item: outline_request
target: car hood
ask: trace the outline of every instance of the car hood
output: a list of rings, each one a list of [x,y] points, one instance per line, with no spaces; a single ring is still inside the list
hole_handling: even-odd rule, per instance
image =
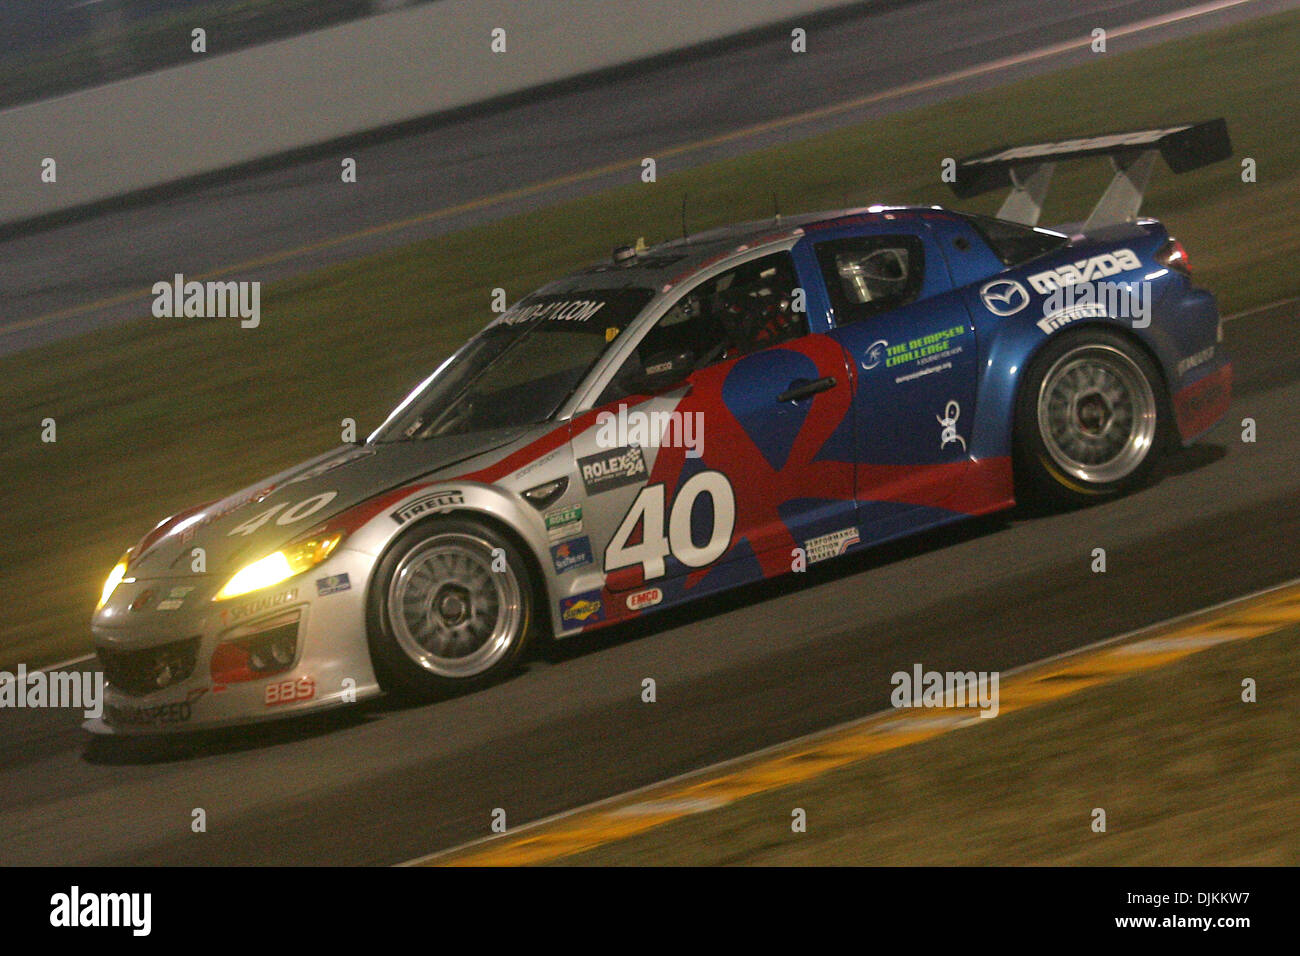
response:
[[[479,460],[525,439],[538,429],[527,427],[415,441],[360,445],[345,445],[251,485],[223,499],[178,514],[161,523],[137,545],[130,564],[131,576],[140,579],[194,575],[195,548],[202,548],[205,574],[227,574],[277,549],[333,517],[386,491],[459,465],[458,474],[475,470]],[[305,503],[319,496],[330,496],[324,505],[287,524],[276,523],[279,518],[289,517]],[[274,508],[274,514],[258,524],[257,519]]]

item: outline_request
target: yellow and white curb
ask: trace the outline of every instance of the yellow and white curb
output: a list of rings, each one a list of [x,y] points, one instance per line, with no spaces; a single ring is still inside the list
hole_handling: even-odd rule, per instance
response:
[[[642,833],[671,821],[721,808],[748,796],[807,781],[840,767],[985,721],[969,708],[932,708],[922,715],[906,710],[890,710],[520,827],[512,831],[410,861],[403,866],[511,866],[546,863]],[[1000,682],[999,713],[1032,707],[1138,672],[1161,667],[1211,647],[1257,637],[1300,623],[1300,579],[1255,594],[1188,614],[1008,672]]]

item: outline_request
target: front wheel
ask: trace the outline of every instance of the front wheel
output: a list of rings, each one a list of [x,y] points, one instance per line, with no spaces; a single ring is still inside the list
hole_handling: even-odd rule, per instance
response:
[[[1032,489],[1059,502],[1078,504],[1120,494],[1142,484],[1155,463],[1159,437],[1166,419],[1161,375],[1148,356],[1124,337],[1105,329],[1075,331],[1048,346],[1033,362],[1020,393],[1016,419],[1017,465]]]
[[[534,587],[528,563],[514,542],[488,525],[468,519],[435,518],[414,527],[399,538],[377,567],[369,602],[369,643],[378,678],[386,691],[416,699],[429,699],[484,685],[512,669],[527,645],[533,623]]]

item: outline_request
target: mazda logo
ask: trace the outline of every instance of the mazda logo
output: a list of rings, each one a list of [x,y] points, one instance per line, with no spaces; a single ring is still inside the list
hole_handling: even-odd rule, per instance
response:
[[[980,296],[986,308],[996,316],[1010,316],[1024,309],[1029,303],[1029,293],[1019,281],[1002,279],[988,283],[981,288]]]

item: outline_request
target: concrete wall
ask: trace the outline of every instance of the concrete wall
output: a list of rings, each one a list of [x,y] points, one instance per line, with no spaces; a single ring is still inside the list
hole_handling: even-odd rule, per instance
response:
[[[444,0],[221,56],[217,37],[209,36],[207,55],[196,54],[194,63],[0,112],[0,223],[14,222],[148,188],[720,38],[794,17],[846,5],[845,0]],[[48,156],[57,162],[57,183],[41,183],[41,162]],[[491,33],[498,26],[506,31],[507,53],[491,52]]]

